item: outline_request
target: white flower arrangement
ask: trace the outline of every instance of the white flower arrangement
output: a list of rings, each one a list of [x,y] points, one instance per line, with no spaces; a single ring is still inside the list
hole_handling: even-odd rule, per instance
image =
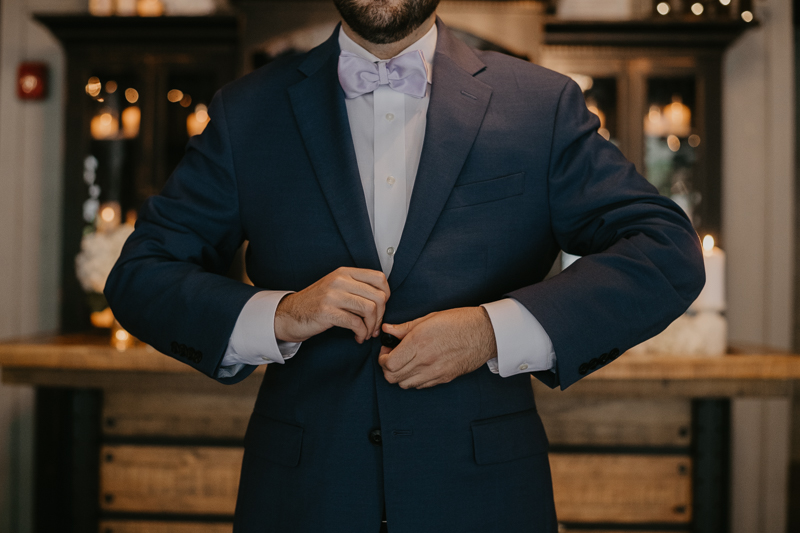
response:
[[[76,258],[76,271],[77,277],[84,291],[88,293],[102,293],[109,275],[120,254],[124,244],[133,231],[133,227],[128,224],[121,224],[115,228],[104,231],[97,231],[88,233],[83,236],[81,244],[81,251]]]

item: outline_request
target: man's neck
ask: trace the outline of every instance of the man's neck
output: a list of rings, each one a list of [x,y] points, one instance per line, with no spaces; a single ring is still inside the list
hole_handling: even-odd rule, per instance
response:
[[[347,36],[351,38],[356,43],[375,56],[380,59],[390,59],[394,57],[424,36],[432,27],[435,23],[435,13],[414,31],[402,40],[393,43],[383,44],[377,44],[366,40],[356,33],[343,20],[342,27]]]

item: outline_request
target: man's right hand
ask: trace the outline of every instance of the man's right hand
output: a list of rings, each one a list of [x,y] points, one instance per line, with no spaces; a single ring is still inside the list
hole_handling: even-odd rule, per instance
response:
[[[300,292],[289,294],[282,299],[277,308],[275,316],[275,335],[278,340],[290,342],[302,342],[335,326],[352,330],[355,334],[355,340],[360,344],[369,338],[379,335],[386,303],[390,295],[390,290],[386,277],[382,272],[364,269],[341,267]]]

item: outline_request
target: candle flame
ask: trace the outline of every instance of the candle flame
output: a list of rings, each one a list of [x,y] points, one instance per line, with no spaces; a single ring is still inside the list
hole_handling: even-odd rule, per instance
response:
[[[703,242],[702,245],[705,252],[709,252],[709,253],[713,250],[715,243],[714,239],[711,235],[707,235],[703,238]]]
[[[111,207],[105,207],[101,212],[101,216],[104,221],[109,222],[113,221],[115,217],[115,213],[113,208]]]

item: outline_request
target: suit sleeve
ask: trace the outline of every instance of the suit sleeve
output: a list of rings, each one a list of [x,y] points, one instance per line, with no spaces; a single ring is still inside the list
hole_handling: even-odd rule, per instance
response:
[[[614,145],[597,134],[598,118],[587,110],[581,90],[570,80],[562,91],[556,113],[549,166],[548,193],[553,233],[562,250],[582,257],[563,272],[543,282],[522,288],[508,294],[523,304],[541,324],[551,339],[556,356],[556,372],[538,372],[533,374],[548,386],[565,388],[584,376],[608,363],[630,348],[659,333],[685,311],[701,290],[705,280],[702,254],[698,237],[686,215],[674,202],[663,196],[639,174]]]
[[[126,243],[119,259],[109,276],[104,293],[118,321],[135,336],[162,352],[215,378],[241,309],[259,289],[225,277],[234,254],[245,238],[239,214],[239,203],[231,145],[226,122],[222,92],[217,92],[209,107],[210,122],[203,133],[190,139],[184,156],[160,194],[147,200],[140,211],[135,230]],[[249,366],[232,377],[217,379],[224,383],[239,382],[256,368]]]

